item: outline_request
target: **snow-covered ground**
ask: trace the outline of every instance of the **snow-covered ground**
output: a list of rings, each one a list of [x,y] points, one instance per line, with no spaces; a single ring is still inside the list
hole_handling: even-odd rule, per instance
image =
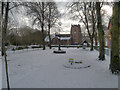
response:
[[[11,88],[118,88],[118,77],[117,75],[113,75],[109,70],[109,58],[107,55],[105,61],[100,61],[96,60],[98,56],[98,51],[92,51],[92,52],[87,49],[83,50],[82,48],[63,48],[61,49],[66,51],[66,54],[54,54],[53,51],[55,48],[51,49],[53,50],[48,49],[43,51],[42,49],[36,50],[21,51],[17,51],[14,53],[11,51],[8,52],[8,62],[9,68],[10,84]],[[69,62],[68,61],[69,58],[73,58],[77,61],[82,61],[82,62],[87,64],[91,66],[88,68],[75,69],[65,68],[64,65]],[[4,68],[3,69],[3,87],[6,87],[6,81],[5,77]]]

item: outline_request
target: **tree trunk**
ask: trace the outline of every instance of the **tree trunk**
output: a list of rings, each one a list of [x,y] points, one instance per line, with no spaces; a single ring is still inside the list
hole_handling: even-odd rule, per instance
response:
[[[95,37],[94,35],[95,42],[95,46],[99,45],[98,44],[97,37],[97,32],[95,30]]]
[[[96,25],[95,19],[95,15],[94,17],[95,13],[95,3],[93,1],[93,5],[92,8],[93,8],[91,12],[92,12],[92,27],[93,31],[91,37],[91,51],[93,51],[93,47],[94,41],[93,42],[95,35],[94,36],[95,33],[95,25],[96,27],[95,23]]]
[[[2,28],[1,26],[2,31],[2,46],[1,55],[4,56],[4,50],[3,46],[4,40],[4,35],[3,34],[4,34],[3,30],[4,32],[3,27],[3,20],[4,8],[4,2],[2,2],[1,11],[1,17],[2,21],[1,19],[1,24]]]
[[[118,73],[120,71],[119,58],[119,37],[118,39],[119,35],[119,29],[120,31],[119,26],[119,14],[120,10],[119,12],[120,6],[119,7],[120,3],[116,2],[114,5],[113,10],[112,22],[111,35],[111,58],[110,62],[111,60],[110,64],[110,68],[113,74],[114,73]]]
[[[7,31],[7,24],[8,24],[9,2],[6,3],[6,7],[5,7],[5,18],[3,19],[3,16],[4,14],[2,13],[2,37],[3,39],[2,39],[3,41],[2,41],[3,43],[2,43],[3,44],[2,47],[3,47],[3,51],[2,52],[3,52],[4,60],[5,60],[6,78],[7,78],[7,88],[8,88],[8,90],[10,90],[10,85],[9,85],[9,75],[8,75],[7,54],[6,53],[5,43],[6,43],[6,31]],[[2,2],[2,6],[4,3]],[[4,20],[4,23],[3,23],[3,20]],[[4,6],[3,7],[4,8]],[[3,9],[2,10],[3,10]],[[3,11],[2,11],[3,12]]]
[[[42,24],[42,38],[43,50],[45,50],[45,41],[44,38],[45,40],[44,31],[43,27],[44,29],[44,24]]]
[[[91,40],[91,47],[90,51],[93,51],[93,38],[89,39]]]
[[[91,42],[91,47],[90,51],[93,51],[93,44],[94,42],[93,41],[95,29],[95,24],[94,20],[95,22],[94,13],[95,11],[94,4],[93,2],[93,7],[91,8],[93,8],[91,12],[92,14],[92,27],[93,31],[91,35],[89,28],[89,24],[87,16],[87,11],[86,13],[87,8],[85,3],[84,2],[85,14],[84,12],[85,20],[86,24],[85,25],[87,29],[88,34]]]
[[[98,34],[99,40],[99,58],[98,56],[99,60],[105,60],[105,56],[104,43],[104,33],[102,25],[102,20],[101,13],[100,9],[101,11],[100,2],[96,2],[97,18],[98,22],[97,23]]]
[[[49,48],[51,49],[52,48],[51,45],[51,38],[50,34],[51,22],[50,20],[51,16],[51,6],[49,4],[49,16],[48,25],[48,29],[49,41]]]
[[[104,35],[103,31],[99,31],[102,29],[100,27],[98,30],[99,42],[99,60],[105,60],[105,55],[104,42]]]
[[[42,38],[43,50],[45,50],[45,41],[44,28],[44,2],[42,2],[42,27],[41,25],[42,31]]]
[[[51,40],[50,31],[48,32],[49,34],[48,33],[49,37],[49,48],[52,49],[51,44]]]

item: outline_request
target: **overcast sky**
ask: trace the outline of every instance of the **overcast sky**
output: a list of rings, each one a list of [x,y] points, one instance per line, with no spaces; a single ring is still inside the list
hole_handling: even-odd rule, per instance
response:
[[[71,25],[78,24],[82,25],[81,26],[82,28],[83,24],[84,23],[81,23],[78,21],[70,19],[71,17],[69,13],[68,14],[68,9],[66,7],[69,2],[56,2],[58,7],[58,9],[62,15],[61,19],[60,19],[62,23],[62,32],[60,33],[70,33]],[[106,5],[102,7],[103,11],[104,9],[106,13],[105,21],[106,19],[106,23],[108,23],[109,19],[112,14],[112,7],[107,5]],[[106,26],[107,26],[107,25],[106,24]]]
[[[61,33],[70,33],[71,25],[72,24],[80,24],[82,27],[83,24],[75,20],[71,20],[70,17],[71,17],[69,13],[68,12],[67,8],[66,7],[69,2],[56,2],[56,3],[58,7],[58,9],[62,15],[60,19],[61,23],[62,23],[61,28]],[[30,21],[31,23],[31,19],[29,19],[29,16],[28,18],[25,14],[24,16],[25,12],[24,14],[24,9],[20,9],[23,10],[19,12],[22,12],[17,14],[14,16],[18,16],[14,18],[17,18],[18,22],[17,26],[18,25],[20,26],[25,25],[30,26],[31,25]],[[103,8],[106,12],[106,13],[109,17],[106,17],[106,23],[108,23],[110,15],[111,17],[112,13],[112,7],[108,6],[103,6]],[[52,33],[56,33],[54,32],[52,31]]]
[[[70,14],[68,12],[68,8],[65,6],[67,6],[69,2],[56,2],[58,7],[58,9],[62,15],[61,19],[60,20],[62,23],[62,27],[61,25],[62,29],[61,33],[70,33],[71,24],[79,24],[79,22],[75,20],[71,20],[70,18],[71,18]]]

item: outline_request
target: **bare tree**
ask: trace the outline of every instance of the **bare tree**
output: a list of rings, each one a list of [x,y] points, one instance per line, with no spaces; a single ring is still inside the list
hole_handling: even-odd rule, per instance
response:
[[[48,29],[49,43],[49,48],[51,49],[52,48],[51,45],[51,38],[50,31],[51,33],[51,28],[54,27],[55,23],[57,22],[59,17],[60,17],[60,14],[58,10],[55,2],[48,2],[48,13],[46,13],[46,19],[48,20],[46,20],[48,24]]]
[[[9,2],[4,3],[6,2],[2,2],[1,13],[2,11],[2,56],[4,56],[5,64],[6,74],[7,82],[7,86],[8,90],[10,90],[9,79],[8,71],[7,58],[6,50],[5,46],[6,42],[6,34],[8,22],[8,18],[9,8]],[[4,11],[5,11],[5,12],[4,13]]]
[[[91,49],[89,50],[93,51],[93,40],[95,31],[96,23],[96,14],[95,9],[96,11],[95,7],[95,3],[93,2],[74,2],[69,6],[70,8],[70,12],[72,13],[73,17],[73,19],[79,19],[80,22],[84,23],[85,26],[87,30],[89,37],[91,41]],[[92,30],[91,28],[92,26]]]
[[[115,2],[114,4],[113,11],[112,20],[111,35],[111,58],[110,62],[111,60],[110,64],[110,68],[113,74],[114,73],[119,73],[120,69],[120,65],[118,64],[120,64],[119,55],[119,44],[120,30],[120,2]]]
[[[10,6],[11,2],[9,2],[9,0],[6,1],[8,2],[3,2],[2,0],[1,5],[1,20],[2,18],[1,22],[2,34],[2,51],[1,49],[2,54],[3,58],[4,56],[5,64],[6,75],[7,81],[7,86],[8,90],[10,90],[9,77],[8,73],[8,69],[7,56],[7,52],[6,54],[7,48],[5,46],[7,42],[7,35],[6,37],[8,26],[8,22],[9,12],[12,8],[10,10]],[[16,7],[16,6],[15,5],[15,7]]]
[[[93,29],[92,34],[89,35],[91,42],[91,51],[93,51],[93,42],[94,44],[93,40],[97,32],[96,29],[96,11],[95,4],[97,3],[93,2],[92,3],[91,1],[89,6],[91,10],[90,11],[91,15],[92,29],[92,31]],[[89,32],[88,31],[88,33],[89,33]]]
[[[47,9],[47,2],[26,2],[28,3],[23,3],[24,6],[28,7],[28,8],[27,12],[29,16],[30,14],[33,18],[33,25],[36,24],[39,26],[42,32],[42,38],[43,50],[45,50],[45,33],[44,35],[45,31],[44,33],[45,29],[45,21],[46,17],[45,16]]]
[[[42,32],[42,38],[43,46],[43,50],[45,50],[45,33],[44,35],[45,31],[44,33],[45,29],[49,28],[48,29],[48,34],[49,38],[50,50],[51,48],[51,42],[50,31],[53,26],[54,28],[54,26],[58,19],[60,15],[59,11],[57,9],[56,3],[54,2],[31,2],[27,3],[23,3],[24,6],[28,7],[27,13],[33,17],[33,25],[38,25],[40,28]]]
[[[105,52],[104,45],[105,47],[104,36],[104,32],[102,24],[102,20],[101,11],[101,6],[104,5],[100,2],[96,2],[96,6],[97,18],[97,26],[99,39],[99,60],[105,60]]]

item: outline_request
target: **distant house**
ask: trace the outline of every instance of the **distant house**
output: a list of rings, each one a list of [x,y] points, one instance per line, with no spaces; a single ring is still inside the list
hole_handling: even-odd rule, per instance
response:
[[[46,36],[45,38],[45,42],[48,43],[49,43],[49,36]],[[51,40],[56,37],[55,36],[53,33],[51,36],[50,34]]]
[[[81,29],[80,25],[71,25],[71,27],[70,34],[55,34],[55,35],[52,39],[52,44],[54,45],[58,45],[60,43],[62,45],[80,45],[82,42],[82,38]],[[46,42],[50,41],[48,39],[47,41],[48,35],[45,40]]]
[[[57,37],[53,38],[52,43],[52,44],[57,45],[60,43],[62,45],[70,45],[71,43],[71,39],[70,34],[56,34],[55,36]]]
[[[80,44],[83,45],[85,44],[86,46],[90,46],[90,43],[86,40],[85,40]]]

